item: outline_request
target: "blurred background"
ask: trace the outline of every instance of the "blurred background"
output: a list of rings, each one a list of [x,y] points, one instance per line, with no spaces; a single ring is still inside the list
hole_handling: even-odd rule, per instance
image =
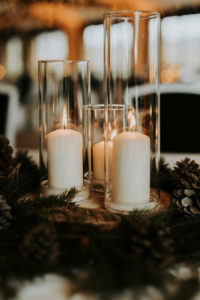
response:
[[[175,152],[200,153],[200,63],[200,1],[196,0],[96,0],[57,0],[47,1],[25,0],[0,0],[0,134],[5,134],[10,140],[12,146],[16,148],[31,149],[38,149],[38,102],[37,61],[41,59],[89,59],[91,63],[91,71],[92,103],[103,103],[103,24],[103,15],[106,11],[117,10],[147,10],[160,12],[161,16],[161,152]]]

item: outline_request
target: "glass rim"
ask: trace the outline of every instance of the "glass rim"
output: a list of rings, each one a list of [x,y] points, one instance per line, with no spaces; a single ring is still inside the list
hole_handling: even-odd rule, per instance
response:
[[[126,109],[126,105],[122,104],[91,104],[87,105],[82,106],[87,110],[95,110],[102,111],[106,109],[107,107],[109,111],[110,110],[124,110]]]
[[[61,63],[76,64],[86,64],[86,65],[88,64],[89,66],[90,62],[89,60],[76,60],[60,59],[48,59],[46,60],[38,60],[38,64],[45,64],[49,63],[52,64]]]
[[[120,10],[118,11],[113,11],[107,12],[104,14],[104,18],[113,19],[135,19],[139,17],[141,19],[149,19],[158,18],[160,17],[160,13],[153,11],[141,11],[124,10],[120,11]]]

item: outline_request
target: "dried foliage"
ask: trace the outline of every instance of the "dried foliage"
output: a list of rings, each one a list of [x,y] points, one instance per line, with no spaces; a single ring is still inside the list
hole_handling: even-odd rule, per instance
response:
[[[134,211],[128,215],[110,213],[102,206],[98,209],[88,209],[77,206],[72,200],[76,194],[75,188],[61,195],[44,197],[40,195],[40,174],[38,168],[27,154],[21,152],[11,159],[13,165],[0,173],[0,274],[4,279],[4,287],[6,291],[6,280],[11,275],[20,278],[31,278],[36,275],[54,272],[66,276],[73,281],[77,289],[96,293],[101,295],[103,299],[112,299],[110,295],[121,292],[125,289],[133,289],[137,299],[143,299],[147,286],[153,286],[156,291],[162,293],[163,299],[184,299],[182,295],[187,295],[188,300],[192,298],[198,290],[198,281],[197,270],[200,260],[199,242],[200,238],[200,219],[194,208],[198,210],[200,179],[199,165],[186,159],[178,163],[172,171],[162,158],[160,162],[160,171],[155,182],[160,179],[161,185],[169,194],[173,190],[173,199],[170,205],[161,204],[156,210],[142,211]],[[180,278],[168,271],[176,269],[176,265],[185,263],[191,272],[191,276],[184,278]],[[186,197],[191,200],[192,205],[187,206],[187,212],[185,209]],[[187,218],[191,215],[197,217]]]

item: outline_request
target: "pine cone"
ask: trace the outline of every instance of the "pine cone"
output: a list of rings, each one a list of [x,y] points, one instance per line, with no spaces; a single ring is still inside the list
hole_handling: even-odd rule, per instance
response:
[[[4,172],[9,170],[12,165],[13,161],[12,156],[13,149],[12,148],[9,144],[9,140],[3,136],[1,134],[0,136],[0,171],[4,171]]]
[[[4,229],[11,224],[10,223],[10,222],[12,218],[11,211],[11,209],[2,195],[0,195],[0,231]]]
[[[200,169],[199,165],[192,160],[192,162],[188,157],[180,162],[177,162],[174,172],[175,176],[175,187],[173,193],[174,197],[172,201],[174,205],[175,205],[183,212],[189,215],[195,216],[200,215]]]
[[[18,152],[16,156],[13,160],[13,167],[12,169],[7,176],[0,178],[0,191],[11,204],[15,202],[18,198],[28,193],[32,193],[35,189],[39,187],[40,183],[40,172],[38,167],[34,162],[28,155],[27,152]]]
[[[52,262],[56,260],[58,256],[58,243],[56,239],[54,230],[50,227],[47,225],[43,224],[34,228],[26,235],[25,235],[21,248],[22,253],[31,260],[32,260],[39,263],[40,262],[46,263],[47,262]]]

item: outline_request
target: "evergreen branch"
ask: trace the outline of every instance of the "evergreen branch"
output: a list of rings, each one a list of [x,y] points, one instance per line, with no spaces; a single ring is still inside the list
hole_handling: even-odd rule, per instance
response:
[[[105,300],[111,294],[128,289],[134,289],[136,297],[146,290],[144,286],[153,286],[161,291],[164,299],[174,300],[186,295],[187,299],[194,296],[198,286],[197,269],[200,259],[199,245],[200,233],[199,229],[200,223],[199,215],[194,209],[200,208],[200,169],[198,164],[188,159],[178,162],[172,171],[165,162],[164,158],[160,158],[158,174],[155,159],[151,163],[152,171],[151,183],[156,189],[159,178],[161,188],[168,192],[174,191],[175,204],[155,211],[134,211],[128,215],[113,214],[109,212],[101,205],[99,209],[87,209],[79,206],[72,201],[76,193],[75,189],[57,196],[40,197],[40,172],[37,166],[25,152],[18,152],[15,158],[10,157],[11,149],[7,157],[8,142],[2,139],[2,159],[0,163],[0,222],[2,226],[0,234],[0,275],[4,276],[15,275],[20,277],[46,273],[50,270],[66,275],[74,281],[79,289],[100,293]],[[193,276],[184,281],[169,274],[169,270],[182,263],[191,265]],[[190,219],[186,218],[186,207],[188,212],[198,217]],[[171,284],[179,286],[172,294]],[[190,199],[192,204],[187,206],[186,196]],[[3,162],[6,156],[8,161]]]
[[[70,203],[74,197],[77,192],[75,188],[73,188],[68,191],[58,195],[52,195],[45,197],[46,196],[39,197],[41,196],[34,197],[30,195],[24,196],[26,197],[21,197],[13,206],[14,212],[15,210],[15,215],[19,216],[20,215],[26,215],[33,214],[39,212],[43,210],[51,210],[57,207],[62,207],[63,209],[67,207]]]

